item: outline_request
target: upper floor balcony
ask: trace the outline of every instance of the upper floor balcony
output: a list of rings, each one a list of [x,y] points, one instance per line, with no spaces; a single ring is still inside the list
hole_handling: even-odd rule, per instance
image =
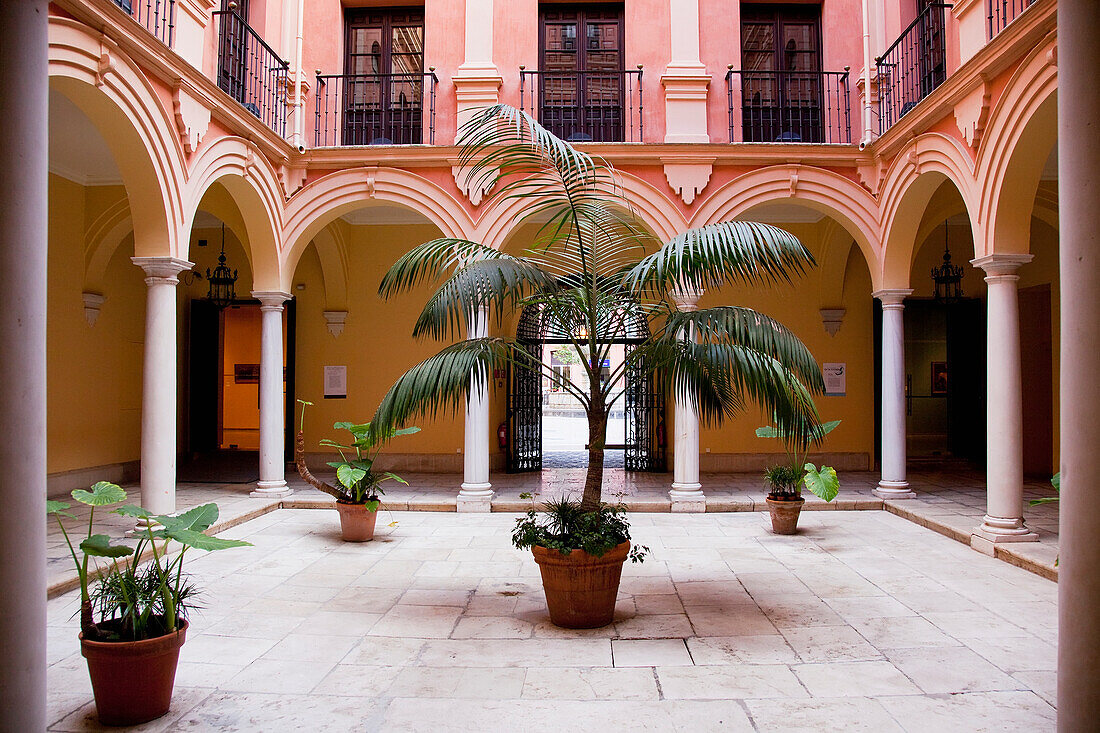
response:
[[[932,2],[927,4],[883,55],[876,59],[878,90],[879,134],[883,133],[945,81],[947,76],[946,29],[945,11],[950,5]]]
[[[314,147],[341,146],[435,144],[436,92],[439,80],[432,67],[426,72],[316,75]]]
[[[559,137],[571,142],[643,142],[643,126],[642,67],[633,70],[533,71],[520,66],[520,108],[537,119],[545,127]]]
[[[175,0],[113,0],[115,4],[142,25],[167,46],[174,47],[174,41],[176,18]]]
[[[1030,6],[1034,4],[1036,0],[987,0],[988,6],[988,38],[992,39],[1025,10]]]
[[[243,15],[239,13],[237,2],[229,2],[228,9],[212,13],[218,29],[218,62],[216,79],[218,86],[279,135],[286,137],[287,107],[286,101],[289,83],[289,66],[249,24]]]
[[[726,77],[729,112],[729,142],[763,143],[851,144],[851,104],[849,88],[849,69],[839,72],[789,71],[754,71],[736,70],[730,64]]]

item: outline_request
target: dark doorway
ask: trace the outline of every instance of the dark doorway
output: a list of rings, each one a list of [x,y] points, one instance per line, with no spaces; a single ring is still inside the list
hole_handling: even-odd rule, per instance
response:
[[[540,13],[540,122],[558,136],[570,141],[622,141],[624,137],[624,111],[625,85],[623,53],[623,9],[621,4],[599,4],[580,6],[551,4],[542,6]]]
[[[423,63],[424,11],[407,8],[387,9],[347,9],[345,18],[346,28],[345,83],[343,94],[343,145],[398,144],[420,144],[423,134],[424,68]]]
[[[743,138],[744,142],[825,142],[822,110],[823,86],[820,25],[821,9],[819,5],[769,5],[746,4],[741,7],[742,57],[742,116]]]
[[[1051,289],[1049,284],[1020,289],[1019,294],[1023,395],[1023,454],[1025,475],[1038,478],[1049,478],[1054,472],[1053,462],[1054,446],[1053,403],[1055,398],[1053,387],[1053,353]]]

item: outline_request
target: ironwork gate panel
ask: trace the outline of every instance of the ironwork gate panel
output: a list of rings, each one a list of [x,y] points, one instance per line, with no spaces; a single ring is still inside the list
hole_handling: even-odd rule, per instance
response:
[[[521,368],[511,365],[510,370],[510,385],[507,416],[509,441],[508,472],[540,471],[542,467],[542,395],[541,374],[538,370]],[[542,360],[542,343],[536,342],[521,343],[521,347],[535,360]]]
[[[643,364],[635,362],[626,370],[625,413],[626,424],[625,469],[631,471],[664,472],[666,468],[666,449],[665,442],[666,430],[663,392],[657,387],[655,378]],[[630,358],[633,347],[628,347],[626,358]]]

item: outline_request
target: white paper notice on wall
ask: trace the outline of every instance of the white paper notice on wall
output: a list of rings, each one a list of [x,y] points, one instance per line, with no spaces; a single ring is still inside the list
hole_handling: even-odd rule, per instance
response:
[[[822,366],[826,396],[845,396],[846,392],[846,363],[824,363]]]
[[[324,366],[324,399],[339,399],[346,398],[347,394],[347,366]]]

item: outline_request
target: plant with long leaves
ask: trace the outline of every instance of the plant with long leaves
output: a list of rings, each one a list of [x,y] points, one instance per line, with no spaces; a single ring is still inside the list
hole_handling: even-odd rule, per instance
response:
[[[90,507],[86,536],[75,548],[62,519],[77,519],[70,511],[72,504],[53,500],[47,501],[47,515],[56,518],[77,570],[81,593],[80,622],[84,638],[92,640],[141,640],[177,631],[196,590],[183,570],[186,551],[192,547],[207,552],[251,545],[244,541],[209,536],[205,533],[219,517],[218,506],[213,503],[198,506],[178,515],[155,515],[138,506],[124,505],[111,510],[116,514],[141,520],[142,531],[135,533],[135,545],[115,544],[107,534],[93,534],[95,508],[120,504],[127,499],[125,491],[113,483],[102,481],[92,486],[90,491],[79,489],[72,492],[73,499]],[[103,558],[111,561],[109,566],[89,568],[89,558]],[[99,586],[94,593],[89,589],[89,579],[99,572]],[[94,620],[93,597],[100,612],[100,622]],[[152,556],[149,565],[141,564],[147,552]],[[179,545],[174,557],[172,543]]]
[[[384,494],[383,483],[387,481],[395,481],[408,486],[406,480],[392,472],[375,470],[374,464],[384,443],[394,437],[421,432],[419,427],[391,428],[381,433],[372,432],[370,423],[357,424],[341,421],[334,423],[333,429],[347,431],[352,437],[348,445],[331,439],[322,439],[318,445],[336,449],[342,460],[326,463],[336,471],[337,485],[335,486],[316,478],[309,470],[305,460],[304,437],[305,410],[312,402],[298,399],[302,407],[301,420],[296,442],[295,461],[300,474],[310,485],[334,497],[340,502],[366,505],[369,511],[377,511],[380,505],[380,495]]]
[[[650,375],[657,387],[691,403],[704,424],[718,424],[754,403],[794,434],[805,435],[818,423],[812,395],[824,390],[820,368],[804,344],[782,324],[754,310],[734,305],[679,311],[673,296],[736,285],[751,287],[787,283],[815,262],[795,236],[777,227],[738,220],[691,229],[662,244],[640,226],[611,165],[557,138],[524,112],[500,104],[478,111],[460,129],[460,161],[471,187],[491,191],[495,201],[519,203],[517,217],[540,223],[523,253],[513,255],[474,241],[444,236],[413,247],[390,268],[379,286],[384,299],[427,285],[436,286],[413,328],[414,336],[457,341],[408,370],[385,395],[371,423],[379,436],[419,415],[431,417],[444,410],[457,415],[473,389],[483,389],[493,369],[510,368],[539,373],[580,402],[588,418],[588,468],[580,508],[593,512],[600,507],[608,415],[629,372]],[[535,309],[541,323],[576,352],[581,367],[574,380],[552,369],[511,337],[486,336],[490,319],[502,324],[527,307]],[[615,343],[638,334],[625,359],[601,380],[600,368]]]
[[[808,446],[822,443],[825,437],[841,424],[840,419],[812,425],[807,433],[797,438],[787,429],[775,426],[764,426],[756,429],[755,434],[760,438],[779,439],[785,447],[787,462],[766,468],[764,476],[769,489],[769,497],[776,500],[794,500],[799,499],[803,485],[817,496],[827,502],[833,501],[839,493],[840,481],[834,468],[822,464],[820,469],[813,463],[808,461]]]

